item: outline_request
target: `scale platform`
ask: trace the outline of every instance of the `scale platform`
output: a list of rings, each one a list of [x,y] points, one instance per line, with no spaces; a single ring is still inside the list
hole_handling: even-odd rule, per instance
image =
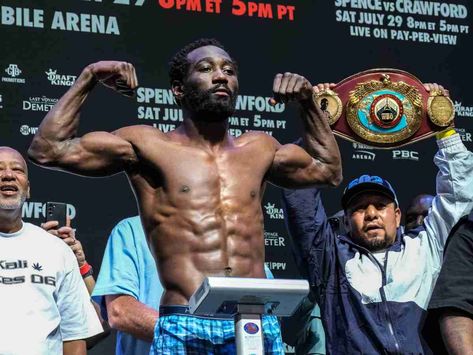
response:
[[[251,278],[223,277],[206,277],[201,285],[192,296],[189,301],[190,314],[213,316],[224,315],[235,315],[238,311],[237,306],[242,304],[247,305],[264,305],[264,314],[269,314],[277,316],[290,316],[297,308],[302,300],[309,292],[309,283],[305,280],[273,279]]]

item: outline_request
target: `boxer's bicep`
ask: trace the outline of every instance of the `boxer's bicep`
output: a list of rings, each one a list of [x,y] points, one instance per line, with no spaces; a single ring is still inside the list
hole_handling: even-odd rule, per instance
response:
[[[269,181],[277,185],[290,188],[291,187],[306,187],[321,184],[323,177],[322,166],[302,148],[294,144],[288,144],[284,145],[278,145],[269,174]]]
[[[131,142],[124,138],[125,133],[118,131],[111,133],[98,131],[85,134],[84,136],[72,138],[50,146],[50,150],[45,159],[38,162],[43,166],[66,171],[76,174],[88,176],[108,176],[125,170],[137,162],[137,157]]]

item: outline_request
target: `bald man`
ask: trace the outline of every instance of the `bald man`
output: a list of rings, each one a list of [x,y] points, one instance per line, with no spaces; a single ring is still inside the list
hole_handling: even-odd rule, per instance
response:
[[[404,228],[406,232],[417,228],[423,225],[423,221],[428,214],[429,210],[431,207],[434,196],[427,194],[420,194],[415,197],[411,201],[406,210],[405,224]]]
[[[37,226],[22,221],[21,215],[24,202],[30,195],[30,186],[26,162],[18,151],[8,147],[0,147],[0,313],[2,317],[0,324],[0,354],[15,354],[44,355],[56,354],[75,355],[86,354],[86,345],[84,339],[102,332],[102,328],[93,308],[85,286],[82,280],[74,254],[67,245]]]

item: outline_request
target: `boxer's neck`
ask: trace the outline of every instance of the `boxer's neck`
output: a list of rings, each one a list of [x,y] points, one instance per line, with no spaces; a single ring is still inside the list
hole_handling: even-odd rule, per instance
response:
[[[228,120],[211,122],[194,120],[189,118],[184,118],[184,121],[178,129],[181,133],[185,134],[190,140],[197,144],[200,144],[206,146],[223,146],[231,143],[232,139],[228,131]]]

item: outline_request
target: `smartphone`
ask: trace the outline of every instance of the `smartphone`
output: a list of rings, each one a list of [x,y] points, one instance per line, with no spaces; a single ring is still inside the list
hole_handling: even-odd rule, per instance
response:
[[[56,202],[46,202],[46,206],[45,221],[58,221],[59,224],[57,228],[61,227],[66,226],[67,220],[67,205],[66,203]]]

